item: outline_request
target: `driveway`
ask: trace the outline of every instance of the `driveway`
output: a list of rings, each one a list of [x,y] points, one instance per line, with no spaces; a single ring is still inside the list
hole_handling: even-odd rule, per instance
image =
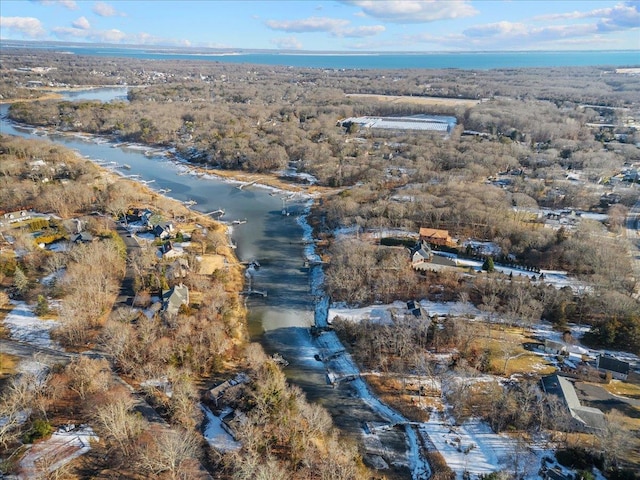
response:
[[[627,416],[635,418],[640,418],[640,400],[614,395],[610,393],[601,386],[595,384],[580,382],[576,382],[575,387],[581,401],[584,401],[586,405],[601,409],[605,414],[613,410],[617,410]]]
[[[134,285],[135,274],[128,260],[127,264],[125,276],[122,281],[120,291],[116,302],[120,304],[132,306],[134,297],[135,296]],[[136,238],[123,227],[118,225],[117,232],[122,239],[126,247],[127,255],[128,259],[138,255],[140,251],[140,246]]]

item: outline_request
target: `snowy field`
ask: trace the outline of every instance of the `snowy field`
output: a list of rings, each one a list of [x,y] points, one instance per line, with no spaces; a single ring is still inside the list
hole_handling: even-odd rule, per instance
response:
[[[417,424],[420,435],[429,440],[456,474],[456,479],[462,479],[466,470],[473,479],[479,475],[502,470],[512,471],[517,466],[526,480],[538,479],[543,457],[554,458],[553,450],[536,445],[519,445],[517,440],[506,435],[495,434],[487,423],[477,418],[456,427],[452,419],[434,410],[428,422]],[[328,307],[327,317],[330,324],[338,316],[355,323],[368,320],[382,324],[393,324],[393,313],[408,314],[406,302],[395,302],[387,305],[375,305],[358,308],[335,306]],[[357,367],[333,332],[325,332],[317,339],[326,363],[329,380],[338,381],[346,377],[359,375]],[[486,315],[469,303],[455,302],[433,302],[422,300],[419,304],[431,315],[443,316],[449,314],[463,316],[473,320],[482,320]],[[595,356],[603,352],[626,361],[637,362],[639,357],[621,352],[590,350],[579,345],[580,338],[589,330],[589,326],[570,324],[566,326],[578,344],[570,346],[573,350]],[[392,423],[402,423],[401,416],[389,409],[370,393],[361,377],[351,383],[361,396]],[[542,340],[562,341],[562,332],[556,331],[549,322],[541,322],[531,327],[530,334]],[[414,473],[421,469],[417,466],[423,460],[418,453],[408,451]],[[499,377],[481,376],[473,381],[499,381]],[[550,358],[554,355],[548,355],[540,351],[538,355]],[[555,465],[561,471],[567,470]]]
[[[486,422],[475,419],[470,420],[456,427],[450,419],[443,418],[442,414],[433,411],[428,422],[421,424],[420,428],[422,435],[427,435],[435,447],[444,457],[448,466],[455,472],[457,479],[462,479],[465,471],[472,475],[471,479],[480,474],[487,474],[497,471],[514,469],[514,460],[518,460],[519,464],[524,471],[524,478],[533,480],[539,478],[538,473],[542,456],[526,447],[518,447],[517,441],[505,435],[499,435],[494,433]]]
[[[43,320],[37,317],[30,306],[21,301],[19,302],[14,302],[15,306],[13,310],[5,317],[4,324],[8,330],[12,339],[31,344],[39,347],[52,348],[58,350],[62,350],[61,346],[52,340],[50,335],[51,331],[59,326],[58,322],[50,320]]]
[[[234,439],[222,426],[222,418],[231,412],[231,409],[223,410],[221,416],[217,416],[209,409],[205,406],[201,404],[201,409],[205,415],[204,436],[209,445],[219,451],[226,452],[239,450],[241,448],[241,444]]]
[[[67,427],[62,427],[47,440],[41,441],[31,447],[20,461],[18,478],[24,479],[49,478],[47,474],[55,471],[87,452],[91,449],[90,441],[99,441],[90,426],[81,426],[76,428],[72,425]]]
[[[354,322],[360,322],[364,320],[369,320],[376,323],[385,324],[392,324],[393,312],[403,313],[407,313],[407,306],[405,302],[397,301],[390,304],[367,306],[359,308],[350,308],[342,306],[337,306],[329,308],[328,315],[328,320],[330,324],[336,317],[340,317],[346,320]],[[452,315],[465,316],[472,318],[485,318],[486,314],[478,309],[470,303],[466,302],[434,302],[427,300],[420,300],[419,305],[431,316],[435,315],[440,316]]]
[[[576,292],[585,291],[589,286],[569,276],[567,272],[555,270],[540,270],[540,273],[528,271],[522,269],[507,267],[499,265],[495,265],[495,271],[502,273],[506,275],[511,275],[515,278],[520,277],[527,277],[531,279],[536,278],[536,281],[540,276],[541,272],[543,275],[543,279],[537,280],[546,284],[551,285],[559,289],[566,286],[570,287]],[[468,259],[463,259],[454,254],[444,254],[444,252],[434,252],[436,255],[445,256],[454,260],[457,266],[464,267],[470,267],[477,271],[481,271],[483,263],[483,261]]]

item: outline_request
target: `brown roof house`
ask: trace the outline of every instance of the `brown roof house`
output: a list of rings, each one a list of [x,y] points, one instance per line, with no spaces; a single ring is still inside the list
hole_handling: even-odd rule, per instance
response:
[[[447,230],[443,230],[430,228],[421,227],[419,231],[419,236],[421,241],[425,241],[432,245],[445,246],[453,246],[456,244],[450,236]]]
[[[173,317],[177,315],[181,306],[189,304],[189,294],[188,287],[181,283],[168,290],[163,292],[162,297],[163,308],[162,309],[168,316]]]

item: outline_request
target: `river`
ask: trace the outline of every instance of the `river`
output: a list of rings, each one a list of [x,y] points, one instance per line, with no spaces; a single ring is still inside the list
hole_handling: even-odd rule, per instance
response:
[[[76,151],[83,156],[99,163],[113,162],[130,166],[125,175],[136,175],[156,190],[169,190],[167,195],[179,201],[197,201],[193,208],[203,212],[211,212],[221,208],[225,210],[224,220],[230,222],[234,220],[247,221],[232,228],[232,237],[237,247],[237,256],[242,261],[258,260],[261,266],[253,278],[253,289],[267,290],[267,298],[251,297],[248,301],[248,329],[252,340],[259,342],[268,353],[280,353],[290,364],[284,369],[288,379],[302,389],[310,401],[319,403],[329,410],[337,426],[354,439],[361,440],[365,421],[376,424],[403,423],[399,415],[391,416],[390,410],[369,393],[361,378],[352,384],[344,382],[334,387],[326,383],[326,365],[314,358],[328,351],[310,335],[310,328],[317,320],[320,325],[327,319],[313,317],[326,314],[325,308],[317,308],[316,297],[312,291],[312,279],[322,275],[319,267],[305,268],[304,214],[311,200],[254,185],[239,189],[236,184],[211,176],[198,176],[190,173],[186,166],[170,160],[159,152],[145,154],[145,149],[129,145],[115,145],[98,139],[64,134],[50,134],[12,124],[7,118],[8,105],[0,105],[0,133],[34,138],[38,135]],[[384,452],[387,460],[414,463],[407,451],[407,436],[412,437],[409,426],[388,429],[378,435],[375,450]],[[96,99],[103,101],[126,97],[126,88],[105,88],[64,94],[67,100]],[[290,214],[282,216],[283,198]],[[415,451],[415,438],[409,438],[410,450]]]

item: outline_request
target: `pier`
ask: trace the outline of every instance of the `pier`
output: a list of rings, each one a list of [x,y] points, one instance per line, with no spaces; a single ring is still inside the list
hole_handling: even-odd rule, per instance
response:
[[[241,190],[245,187],[248,187],[257,183],[257,181],[251,181],[251,182],[244,184],[242,184],[236,187],[237,188],[240,190]]]
[[[246,296],[260,296],[264,298],[268,297],[267,296],[267,291],[253,290],[244,290],[246,291],[241,291],[240,294]]]

